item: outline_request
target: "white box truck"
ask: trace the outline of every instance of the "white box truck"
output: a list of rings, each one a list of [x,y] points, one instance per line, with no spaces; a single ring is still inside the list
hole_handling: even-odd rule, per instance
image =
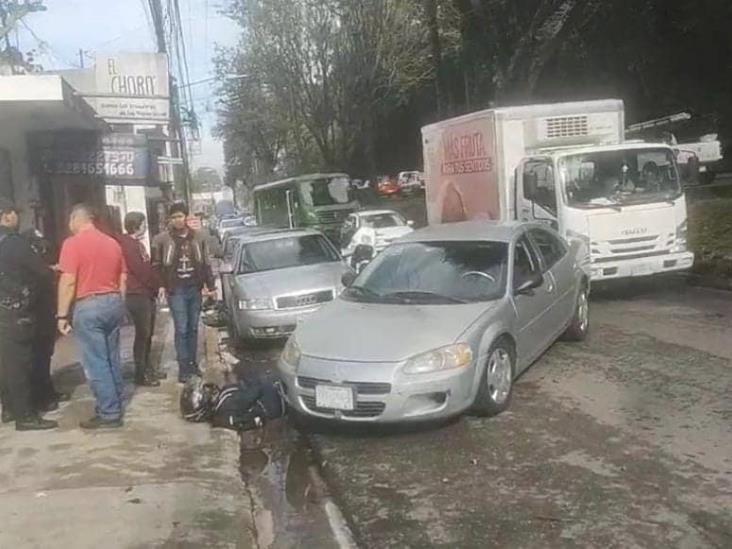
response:
[[[687,211],[674,152],[667,144],[624,142],[624,108],[621,100],[592,101],[502,108],[486,110],[428,125],[422,129],[428,220],[430,224],[477,219],[540,221],[553,226],[566,238],[581,240],[590,252],[588,269],[592,280],[641,276],[689,269],[693,262],[693,255],[687,248]]]

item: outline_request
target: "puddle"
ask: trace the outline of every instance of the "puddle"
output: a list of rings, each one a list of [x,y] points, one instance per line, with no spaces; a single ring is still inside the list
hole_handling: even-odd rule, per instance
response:
[[[328,501],[322,501],[309,471],[314,462],[311,453],[301,435],[284,420],[269,422],[262,430],[241,433],[240,473],[250,492],[254,509],[254,518],[259,547],[264,548],[304,547],[337,548],[341,546],[335,539],[328,517],[327,506]]]

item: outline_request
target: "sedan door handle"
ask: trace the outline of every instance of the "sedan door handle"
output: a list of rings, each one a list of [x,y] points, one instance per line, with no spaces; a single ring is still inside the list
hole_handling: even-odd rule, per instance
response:
[[[553,293],[555,289],[555,286],[553,282],[554,281],[548,280],[546,284],[546,288],[549,293]]]

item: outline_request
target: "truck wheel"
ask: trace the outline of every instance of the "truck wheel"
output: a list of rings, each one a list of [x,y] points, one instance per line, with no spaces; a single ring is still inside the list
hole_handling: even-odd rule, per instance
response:
[[[515,374],[515,351],[512,344],[505,338],[499,338],[492,346],[488,354],[488,360],[482,374],[480,384],[472,410],[475,415],[486,417],[495,416],[508,408],[512,397],[513,381]]]
[[[587,286],[583,285],[578,294],[573,317],[569,326],[563,335],[563,339],[571,341],[583,341],[586,337],[588,332],[590,319],[589,312],[589,294]]]

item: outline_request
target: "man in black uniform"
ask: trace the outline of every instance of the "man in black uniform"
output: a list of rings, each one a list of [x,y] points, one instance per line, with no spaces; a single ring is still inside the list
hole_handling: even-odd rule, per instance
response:
[[[36,320],[36,331],[33,349],[33,372],[31,378],[31,389],[34,406],[39,412],[58,410],[60,400],[68,400],[68,396],[57,392],[54,387],[50,373],[51,362],[54,351],[57,333],[57,322],[55,317],[56,303],[56,289],[53,278],[44,281],[38,286],[33,313]],[[30,229],[22,233],[35,253],[50,267],[54,262],[49,243],[37,229]]]
[[[34,253],[28,241],[17,234],[19,223],[18,211],[14,204],[0,197],[0,394],[2,402],[2,420],[5,424],[15,420],[16,431],[53,429],[58,426],[56,422],[42,419],[35,409],[32,398],[31,379],[33,368],[33,349],[36,332],[35,302],[39,288],[49,283],[53,273],[42,259]]]

